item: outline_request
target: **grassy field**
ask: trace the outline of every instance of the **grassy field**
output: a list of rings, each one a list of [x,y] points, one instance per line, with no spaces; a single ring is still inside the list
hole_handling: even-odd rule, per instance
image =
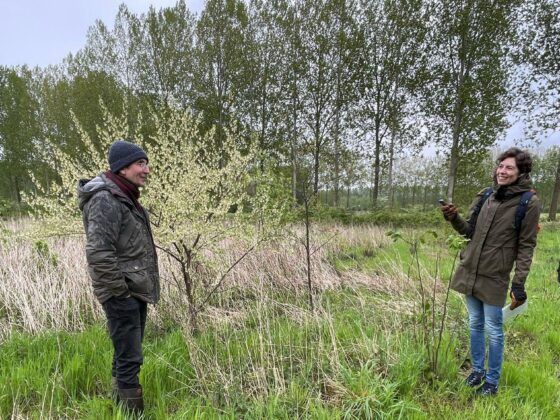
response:
[[[317,245],[336,235],[313,255],[316,310],[309,311],[302,246],[295,240],[283,240],[257,252],[239,267],[203,315],[201,333],[191,334],[185,324],[187,310],[179,286],[170,281],[172,269],[162,260],[164,295],[160,307],[150,311],[145,346],[145,362],[141,375],[147,407],[146,418],[286,418],[336,419],[341,418],[455,418],[466,419],[501,418],[560,419],[560,316],[557,303],[560,291],[555,272],[560,256],[558,225],[544,223],[527,288],[530,310],[507,326],[504,371],[498,397],[479,400],[462,383],[468,371],[468,336],[465,307],[459,295],[451,292],[437,363],[433,361],[454,253],[447,250],[443,239],[452,232],[444,231],[423,243],[418,240],[418,264],[405,241],[391,242],[382,229],[328,226],[316,238]],[[50,240],[45,248],[31,243],[13,241],[0,245],[1,268],[0,305],[0,418],[126,418],[109,400],[111,347],[98,305],[93,300],[85,268],[82,238]],[[419,230],[402,233],[405,239],[414,243],[422,234]]]

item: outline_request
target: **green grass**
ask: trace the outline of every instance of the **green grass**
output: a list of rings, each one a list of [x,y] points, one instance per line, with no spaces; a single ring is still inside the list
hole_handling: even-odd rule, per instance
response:
[[[466,371],[460,368],[468,352],[468,336],[465,310],[460,297],[453,292],[450,304],[450,328],[444,336],[442,355],[435,374],[429,370],[427,350],[418,336],[418,317],[391,308],[392,296],[374,293],[366,288],[346,288],[326,292],[317,297],[318,313],[307,311],[306,296],[270,291],[244,298],[244,317],[218,322],[205,321],[204,331],[195,337],[176,328],[162,333],[149,325],[144,347],[145,361],[141,375],[149,418],[194,418],[198,419],[231,418],[323,419],[356,418],[470,419],[493,418],[560,419],[560,315],[557,304],[560,291],[555,272],[560,256],[560,241],[556,233],[558,225],[544,224],[527,287],[530,302],[529,312],[506,327],[506,352],[500,392],[495,398],[477,399],[462,383]],[[111,345],[103,325],[92,325],[85,331],[76,334],[53,331],[36,336],[15,334],[0,346],[0,418],[126,418],[109,400]],[[399,242],[373,253],[348,249],[336,264],[338,269],[356,268],[371,272],[381,272],[397,265],[404,269],[410,265],[409,245]],[[440,238],[422,245],[421,262],[432,273],[439,257],[441,278],[446,279],[451,266],[451,256],[440,242],[449,233],[444,231]],[[349,252],[355,262],[346,266]]]

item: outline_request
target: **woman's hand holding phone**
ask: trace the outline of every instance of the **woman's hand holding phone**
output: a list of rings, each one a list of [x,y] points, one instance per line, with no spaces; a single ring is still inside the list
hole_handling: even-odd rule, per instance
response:
[[[456,218],[458,211],[457,207],[452,204],[447,204],[443,199],[439,199],[438,201],[441,207],[441,210],[445,219],[445,220],[450,221],[454,220]]]

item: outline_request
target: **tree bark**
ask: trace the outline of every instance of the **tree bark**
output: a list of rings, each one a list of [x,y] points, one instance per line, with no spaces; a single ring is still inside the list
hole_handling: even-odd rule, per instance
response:
[[[338,207],[339,205],[340,174],[340,136],[339,132],[340,126],[340,112],[341,111],[337,110],[335,120],[334,146],[334,207]]]
[[[306,254],[307,274],[307,283],[308,287],[309,299],[309,303],[311,311],[314,311],[313,286],[312,288],[311,258],[310,239],[311,232],[310,231],[310,221],[309,212],[310,214],[309,203],[310,197],[306,196],[304,200],[305,208],[305,226],[306,230],[305,245]]]
[[[294,70],[292,85],[292,136],[291,149],[292,171],[292,194],[294,202],[297,202],[297,96],[296,75]]]
[[[313,163],[314,161],[313,168],[313,195],[316,196],[318,195],[319,183],[320,155],[321,149],[321,143],[319,123],[317,119],[316,121],[314,140]]]
[[[392,133],[391,137],[389,153],[388,172],[388,177],[387,182],[389,190],[388,192],[389,194],[388,200],[389,202],[389,207],[392,209],[394,205],[394,197],[393,174],[394,150],[395,139],[395,135],[396,134]]]
[[[461,132],[461,121],[462,123],[464,105],[462,100],[459,96],[456,100],[454,115],[454,121],[452,139],[452,144],[450,156],[450,161],[448,177],[447,200],[451,203],[453,202],[454,192],[456,181],[459,156],[459,143]],[[462,77],[460,83],[464,82]],[[460,95],[460,88],[457,94]]]
[[[558,201],[560,194],[560,149],[558,152],[558,158],[556,174],[555,183],[550,204],[548,218],[552,221],[556,220],[556,215],[558,208]]]

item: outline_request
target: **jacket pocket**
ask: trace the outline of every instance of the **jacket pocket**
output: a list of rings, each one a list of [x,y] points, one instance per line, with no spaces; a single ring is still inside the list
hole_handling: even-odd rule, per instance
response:
[[[512,247],[502,247],[501,250],[502,250],[503,264],[504,273],[508,275],[511,271],[513,267],[514,262],[516,259],[516,249]]]
[[[130,261],[120,263],[121,270],[130,291],[143,294],[149,293],[151,290],[151,285],[147,268],[144,262],[139,260],[132,260]]]
[[[480,258],[478,264],[478,268],[477,273],[490,278],[500,276],[505,272],[505,268],[503,251],[501,247],[484,247],[480,255]]]

